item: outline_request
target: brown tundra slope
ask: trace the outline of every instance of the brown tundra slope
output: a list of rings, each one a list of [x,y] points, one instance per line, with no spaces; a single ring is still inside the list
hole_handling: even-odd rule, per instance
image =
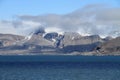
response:
[[[111,40],[104,43],[99,47],[97,47],[98,51],[99,51],[104,54],[120,54],[120,37],[118,37],[116,38]]]
[[[16,44],[18,42],[24,39],[24,37],[22,36],[9,34],[0,34],[0,48],[3,47],[11,46]]]

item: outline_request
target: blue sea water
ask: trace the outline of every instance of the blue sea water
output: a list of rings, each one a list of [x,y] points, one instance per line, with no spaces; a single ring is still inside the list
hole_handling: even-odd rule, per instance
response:
[[[113,62],[0,62],[0,80],[120,80],[120,64],[118,61],[117,63]]]

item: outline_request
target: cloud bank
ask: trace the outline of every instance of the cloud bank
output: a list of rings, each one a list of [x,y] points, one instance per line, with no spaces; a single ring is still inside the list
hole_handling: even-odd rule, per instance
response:
[[[13,21],[1,21],[0,24],[0,32],[3,33],[9,33],[25,35],[28,34],[37,29],[40,27],[44,27],[45,28],[47,32],[67,32],[71,31],[74,32],[78,32],[82,35],[99,35],[103,37],[108,36],[114,36],[112,37],[120,36],[120,8],[116,8],[110,7],[103,5],[98,4],[94,4],[92,5],[88,5],[82,8],[68,14],[61,15],[55,14],[48,14],[35,16],[29,15],[25,15],[17,16],[17,19]],[[8,31],[7,29],[8,27]]]

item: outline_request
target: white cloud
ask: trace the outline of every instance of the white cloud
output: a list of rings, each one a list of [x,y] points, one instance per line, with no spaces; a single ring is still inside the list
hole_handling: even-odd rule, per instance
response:
[[[48,27],[44,30],[48,33],[51,32],[56,32],[60,33],[63,32],[60,28],[54,27]]]
[[[0,21],[0,33],[9,34],[17,34],[17,32],[15,28],[13,26],[11,22],[4,21]]]
[[[14,22],[13,24],[15,27],[17,32],[18,31],[19,34],[22,35],[28,35],[33,32],[40,27],[44,26],[39,22],[30,21],[26,21],[22,20],[24,21]]]
[[[11,23],[9,23],[9,28],[14,29],[15,26],[16,30],[15,32],[13,30],[13,33],[16,33],[16,31],[20,34],[27,34],[39,28],[40,27],[44,27],[46,28],[46,32],[58,32],[67,31],[78,32],[83,35],[87,35],[92,34],[104,36],[114,36],[116,35],[112,34],[113,32],[118,31],[120,32],[120,8],[112,8],[107,6],[107,7],[103,5],[95,4],[97,5],[93,4],[95,5],[88,5],[83,8],[77,10],[68,14],[64,15],[51,14],[45,15],[33,16],[27,15],[19,16],[17,17],[21,20],[17,21],[19,22],[15,21],[14,22],[14,28]],[[7,22],[6,25],[8,25]]]

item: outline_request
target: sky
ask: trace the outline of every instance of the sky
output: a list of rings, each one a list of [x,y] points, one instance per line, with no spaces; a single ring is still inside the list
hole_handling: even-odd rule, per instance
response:
[[[119,0],[0,0],[0,20],[4,20],[8,19],[9,20],[18,15],[40,15],[52,13],[59,14],[66,14],[78,9],[79,9],[85,6],[85,5],[92,4],[101,4],[108,5],[112,7],[120,7],[119,2]]]
[[[120,0],[0,0],[0,33],[10,34],[25,35],[25,36],[28,35],[41,27],[44,27],[47,33],[48,32],[77,32],[81,34],[82,35],[99,35],[102,37],[111,36],[113,37],[120,36]]]

